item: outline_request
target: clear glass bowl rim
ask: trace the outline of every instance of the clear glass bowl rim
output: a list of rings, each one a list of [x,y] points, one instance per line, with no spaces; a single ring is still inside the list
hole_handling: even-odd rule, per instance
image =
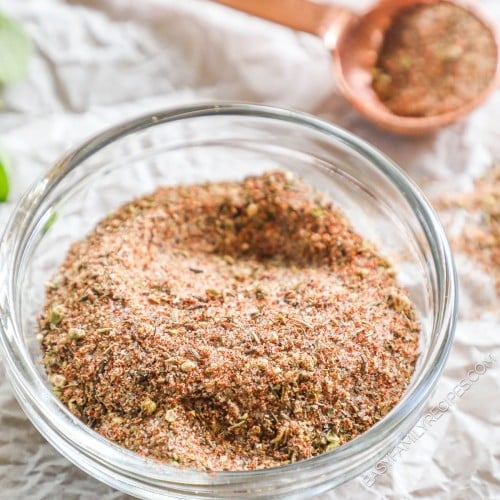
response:
[[[115,473],[134,482],[143,478],[151,484],[177,485],[189,492],[189,484],[207,487],[241,482],[248,485],[257,480],[271,480],[282,475],[292,475],[307,470],[328,473],[329,467],[334,465],[337,470],[361,453],[378,448],[383,441],[400,429],[403,423],[411,420],[430,396],[443,369],[453,341],[458,300],[455,268],[450,248],[438,217],[416,184],[386,156],[374,147],[346,130],[304,113],[263,105],[230,102],[199,104],[160,111],[124,122],[95,135],[62,157],[19,201],[5,229],[0,246],[0,343],[8,375],[17,398],[26,413],[41,433],[70,460],[76,461],[58,439],[63,439],[95,462],[95,467],[113,468]],[[440,338],[420,380],[394,409],[378,423],[360,436],[330,453],[284,466],[254,471],[220,472],[215,474],[180,469],[147,460],[104,439],[75,418],[71,426],[54,412],[49,413],[39,390],[55,399],[45,387],[30,358],[20,353],[15,333],[17,327],[10,312],[15,310],[15,276],[23,233],[42,204],[62,179],[88,157],[120,138],[164,123],[210,116],[222,116],[255,117],[277,122],[290,122],[322,133],[338,141],[362,156],[379,170],[403,195],[413,210],[430,245],[438,288],[439,314],[433,325]],[[93,468],[76,463],[88,472]],[[104,446],[106,450],[106,458],[102,459]],[[53,432],[47,433],[47,424]],[[129,492],[138,491],[130,487]],[[40,415],[46,421],[40,422]],[[53,431],[59,436],[56,440]]]

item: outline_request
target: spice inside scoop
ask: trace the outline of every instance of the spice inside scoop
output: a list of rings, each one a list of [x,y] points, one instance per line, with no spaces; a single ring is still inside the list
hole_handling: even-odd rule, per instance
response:
[[[483,92],[491,83],[495,76],[498,56],[495,38],[489,27],[482,23],[471,11],[449,2],[442,1],[434,3],[420,3],[404,8],[397,13],[385,34],[384,39],[373,74],[373,88],[380,99],[393,113],[403,116],[432,116],[454,111],[471,102]]]

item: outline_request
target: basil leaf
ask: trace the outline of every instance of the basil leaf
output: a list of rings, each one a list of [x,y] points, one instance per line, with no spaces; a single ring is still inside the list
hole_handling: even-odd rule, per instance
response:
[[[6,152],[0,147],[0,202],[3,202],[7,200],[9,192],[9,181],[8,172],[10,169],[10,158]]]
[[[32,48],[32,44],[22,27],[18,22],[5,16],[0,13],[0,84],[10,84],[23,78],[27,71],[28,61]]]

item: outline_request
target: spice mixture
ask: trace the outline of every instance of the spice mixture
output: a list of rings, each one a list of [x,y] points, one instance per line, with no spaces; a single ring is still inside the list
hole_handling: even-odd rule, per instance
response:
[[[496,70],[497,52],[495,41],[491,31],[468,11],[456,5],[444,1],[433,4],[417,4],[401,10],[396,16],[391,26],[385,34],[383,45],[374,70],[373,87],[379,97],[393,113],[404,116],[428,116],[441,114],[455,110],[477,97],[491,82]]]
[[[246,470],[281,465],[329,451],[365,431],[389,411],[400,398],[412,374],[418,353],[419,326],[407,294],[398,286],[392,268],[351,226],[341,213],[299,178],[283,172],[274,172],[240,182],[161,188],[152,194],[124,206],[101,222],[87,238],[73,245],[61,269],[47,289],[48,302],[39,320],[45,365],[56,394],[76,416],[104,436],[140,454],[198,470]]]
[[[473,192],[462,194],[448,194],[442,197],[438,205],[441,210],[462,209],[466,214],[466,221],[459,235],[451,240],[454,250],[465,253],[481,264],[485,271],[494,278],[497,291],[500,295],[500,163],[488,171],[485,176],[477,181]]]

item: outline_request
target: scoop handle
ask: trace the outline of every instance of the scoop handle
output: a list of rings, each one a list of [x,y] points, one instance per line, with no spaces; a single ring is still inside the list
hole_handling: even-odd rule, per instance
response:
[[[216,2],[257,17],[297,30],[313,34],[323,38],[326,32],[337,16],[349,12],[344,8],[327,4],[322,4],[309,0],[215,0]]]

